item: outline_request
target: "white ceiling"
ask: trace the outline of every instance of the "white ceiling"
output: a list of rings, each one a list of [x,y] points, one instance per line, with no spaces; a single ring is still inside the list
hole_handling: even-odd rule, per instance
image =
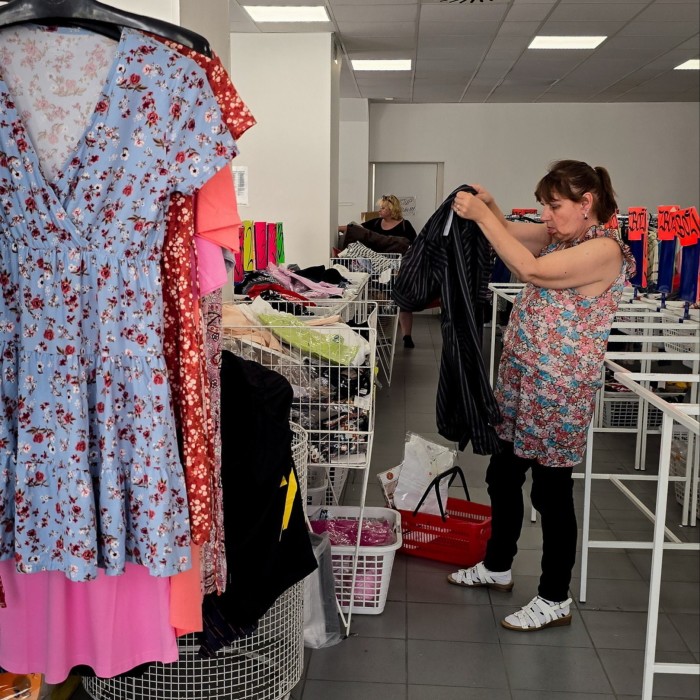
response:
[[[696,0],[470,0],[305,0],[231,0],[231,32],[334,32],[344,59],[341,74],[341,96],[416,103],[497,102],[687,102],[700,100],[700,75],[698,71],[672,70],[677,64],[700,56],[700,2]],[[324,4],[332,21],[327,24],[255,24],[241,5],[313,5]],[[527,50],[530,40],[536,35],[604,35],[609,38],[595,50]],[[412,58],[413,70],[405,72],[353,72],[348,59]]]

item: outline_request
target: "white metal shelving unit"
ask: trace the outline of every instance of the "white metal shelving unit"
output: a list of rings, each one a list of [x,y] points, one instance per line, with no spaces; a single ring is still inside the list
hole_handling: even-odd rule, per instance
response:
[[[377,349],[377,302],[351,302],[343,306],[345,314],[353,323],[352,329],[367,340],[367,355],[360,364],[340,363],[307,348],[302,350],[285,343],[282,351],[260,345],[250,333],[270,332],[277,337],[284,338],[288,329],[284,326],[264,325],[249,327],[223,326],[222,339],[225,348],[246,359],[254,361],[285,376],[295,390],[291,416],[307,431],[309,451],[308,466],[325,468],[328,476],[327,505],[338,505],[350,470],[361,470],[358,538],[353,559],[349,604],[347,614],[339,609],[346,634],[350,631],[356,583],[362,519],[365,511],[365,503],[374,433],[375,375]],[[336,315],[333,303],[308,308],[316,317]],[[332,325],[329,338],[340,337],[334,330]]]
[[[330,259],[330,265],[341,265],[353,272],[366,272],[370,275],[367,298],[368,301],[377,303],[377,361],[387,386],[391,384],[398,325],[398,316],[399,310],[392,297],[394,283],[400,267],[402,255],[398,254],[383,253],[380,261],[366,258],[336,257]]]
[[[700,675],[700,664],[656,662],[656,647],[663,554],[665,550],[687,550],[700,552],[700,544],[683,542],[666,526],[668,487],[670,481],[686,481],[686,501],[697,501],[700,467],[697,445],[700,434],[700,408],[698,404],[671,404],[641,384],[669,376],[658,373],[633,373],[610,362],[615,371],[615,379],[644,401],[662,412],[661,438],[658,475],[646,475],[592,474],[592,442],[594,427],[589,430],[589,442],[584,479],[584,519],[583,528],[580,601],[585,603],[587,595],[588,551],[592,548],[623,549],[651,549],[652,555],[649,601],[644,660],[643,700],[651,700],[654,675],[658,673]],[[593,478],[606,479],[615,484],[654,524],[652,542],[628,541],[593,541],[589,539],[590,527],[591,487]],[[688,430],[689,442],[687,472],[685,476],[670,477],[671,446],[674,422]],[[657,493],[654,511],[645,506],[633,493],[622,484],[622,480],[652,480],[657,482]],[[700,376],[696,374],[680,375],[697,386]],[[695,451],[690,445],[695,442]]]

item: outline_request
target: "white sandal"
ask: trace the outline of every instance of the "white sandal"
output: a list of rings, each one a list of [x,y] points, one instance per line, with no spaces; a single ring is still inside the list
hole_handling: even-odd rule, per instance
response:
[[[554,626],[571,625],[572,616],[570,612],[571,598],[558,603],[549,602],[539,596],[537,596],[520,610],[502,620],[501,625],[508,629],[519,631],[535,631]]]
[[[510,572],[492,572],[485,568],[483,562],[480,562],[473,567],[466,569],[461,569],[454,573],[446,576],[449,583],[466,587],[485,587],[502,591],[511,591],[514,585],[511,577]],[[498,581],[495,576],[505,580]]]

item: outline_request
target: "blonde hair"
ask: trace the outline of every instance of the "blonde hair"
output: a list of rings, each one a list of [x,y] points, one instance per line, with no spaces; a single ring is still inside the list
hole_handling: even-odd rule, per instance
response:
[[[391,213],[391,217],[396,220],[402,220],[403,216],[401,204],[398,198],[394,195],[384,195],[376,201],[379,208],[387,207]]]

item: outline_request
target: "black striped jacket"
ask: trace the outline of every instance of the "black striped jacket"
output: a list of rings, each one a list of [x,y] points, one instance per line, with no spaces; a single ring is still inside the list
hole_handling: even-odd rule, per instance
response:
[[[482,335],[485,306],[489,300],[488,286],[492,264],[490,244],[475,223],[452,215],[451,205],[457,192],[464,191],[475,192],[470,186],[462,185],[452,192],[430,218],[404,257],[394,287],[393,298],[401,310],[420,311],[439,297],[441,301],[443,346],[436,404],[437,424],[440,435],[459,444],[460,451],[471,441],[475,454],[488,454],[499,451],[498,440],[493,426],[501,422],[500,412],[489,383],[488,375],[482,355]]]

